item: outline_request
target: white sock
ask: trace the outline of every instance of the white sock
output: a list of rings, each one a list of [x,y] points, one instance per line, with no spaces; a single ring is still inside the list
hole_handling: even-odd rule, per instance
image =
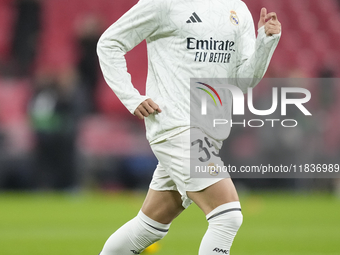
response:
[[[209,227],[202,240],[199,251],[199,255],[205,255],[230,254],[230,248],[238,230],[242,224],[243,218],[241,211],[241,207],[239,202],[230,202],[222,205],[216,208],[206,216],[209,223]]]
[[[153,220],[140,211],[137,216],[128,222],[111,235],[106,242],[100,255],[128,255],[139,254],[146,248],[157,241],[163,238],[167,233],[171,224],[162,224]]]

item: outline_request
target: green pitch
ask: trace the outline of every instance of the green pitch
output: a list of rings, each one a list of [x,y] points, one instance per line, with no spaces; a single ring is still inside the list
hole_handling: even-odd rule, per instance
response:
[[[6,255],[97,255],[108,236],[121,225],[136,215],[142,203],[144,194],[108,194],[96,193],[74,194],[17,194],[0,193],[0,253]],[[266,193],[257,193],[252,195],[242,195],[241,200],[244,217],[244,222],[235,240],[230,254],[237,255],[340,255],[340,200],[333,196],[324,194]],[[160,249],[155,255],[197,255],[199,244],[207,226],[204,215],[196,206],[192,205],[173,223],[168,235],[159,243]]]

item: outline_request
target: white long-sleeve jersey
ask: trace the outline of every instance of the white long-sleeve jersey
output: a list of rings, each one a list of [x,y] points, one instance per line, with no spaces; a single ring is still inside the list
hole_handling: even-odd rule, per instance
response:
[[[145,118],[147,138],[151,144],[157,142],[192,126],[190,122],[190,78],[262,78],[266,71],[281,34],[266,37],[264,27],[260,28],[256,39],[252,16],[245,4],[239,0],[138,0],[140,1],[105,31],[99,40],[97,50],[101,67],[105,80],[128,110],[133,114],[135,110],[145,99],[150,98],[159,105],[162,112]],[[146,96],[142,96],[134,87],[127,69],[124,55],[146,38],[148,55],[148,72],[146,88]],[[254,81],[239,86],[245,93],[248,87],[254,87],[260,79],[254,79]],[[228,130],[221,135],[208,134],[214,138],[220,140],[226,139],[230,131]],[[226,102],[229,109],[231,109],[231,102]]]

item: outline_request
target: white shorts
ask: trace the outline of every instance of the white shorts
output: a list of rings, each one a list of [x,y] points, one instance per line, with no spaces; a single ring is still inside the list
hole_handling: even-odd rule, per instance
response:
[[[190,133],[195,131],[195,139],[200,136],[202,140],[207,136],[199,129],[195,128],[191,128],[166,139],[160,142],[151,145],[152,150],[159,162],[153,176],[150,186],[151,189],[158,191],[172,190],[177,191],[181,194],[183,203],[182,204],[185,209],[192,203],[192,200],[187,197],[187,191],[199,191],[208,187],[221,180],[221,178],[190,178],[190,171],[190,152],[191,143],[190,138]],[[219,156],[212,155],[214,158],[214,162],[222,166],[224,165]]]

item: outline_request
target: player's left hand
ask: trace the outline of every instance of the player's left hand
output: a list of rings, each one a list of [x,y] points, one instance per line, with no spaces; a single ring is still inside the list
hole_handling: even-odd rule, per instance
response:
[[[138,118],[142,120],[146,117],[147,117],[151,114],[157,113],[161,113],[162,111],[158,105],[151,99],[147,99],[140,104],[134,112],[134,115],[138,117]]]
[[[267,13],[267,9],[266,8],[262,8],[261,10],[260,19],[258,24],[258,28],[260,28],[263,26],[265,26],[265,32],[267,36],[271,36],[274,34],[279,34],[281,31],[281,24],[278,19],[277,16],[278,15],[274,12]]]

